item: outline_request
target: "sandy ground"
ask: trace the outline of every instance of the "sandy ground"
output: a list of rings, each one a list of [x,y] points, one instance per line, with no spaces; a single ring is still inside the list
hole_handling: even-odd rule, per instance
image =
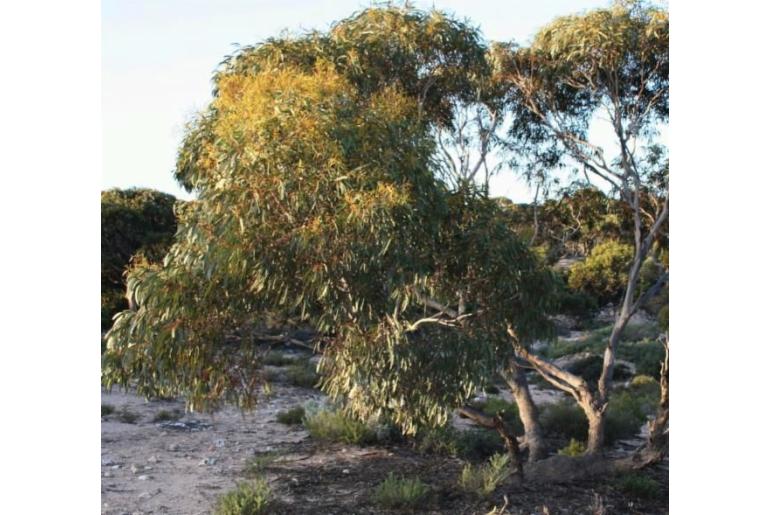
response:
[[[184,410],[183,401],[145,401],[136,395],[114,391],[110,393],[102,391],[102,403],[114,406],[118,412],[124,408],[140,416],[135,423],[121,422],[117,413],[103,418],[101,427],[102,443],[102,514],[209,514],[217,496],[233,487],[243,477],[239,475],[247,459],[258,453],[269,452],[276,447],[299,442],[307,438],[307,432],[301,429],[289,428],[275,421],[275,413],[298,404],[321,399],[319,392],[285,386],[275,385],[275,396],[252,413],[242,414],[234,408],[226,408],[213,415],[185,414],[176,424],[152,422],[160,411]]]

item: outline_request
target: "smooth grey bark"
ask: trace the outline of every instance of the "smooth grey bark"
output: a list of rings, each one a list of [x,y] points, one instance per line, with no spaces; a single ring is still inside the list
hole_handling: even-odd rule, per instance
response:
[[[542,458],[545,452],[541,425],[539,422],[539,414],[538,409],[533,400],[530,392],[525,370],[512,359],[509,368],[505,373],[504,378],[510,389],[514,400],[516,402],[520,418],[524,428],[525,443],[528,451],[528,461],[532,462]]]

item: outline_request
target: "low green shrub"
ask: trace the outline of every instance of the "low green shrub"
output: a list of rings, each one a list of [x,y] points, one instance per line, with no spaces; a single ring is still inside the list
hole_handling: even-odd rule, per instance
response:
[[[608,443],[621,439],[631,438],[638,434],[648,415],[655,413],[656,399],[650,395],[646,395],[630,390],[619,390],[611,394],[606,414],[605,437]]]
[[[461,489],[467,492],[473,493],[481,497],[487,497],[492,494],[503,481],[507,478],[510,473],[509,463],[510,459],[507,454],[495,454],[490,458],[488,462],[479,466],[474,466],[468,463],[463,469],[459,481],[459,485]]]
[[[650,339],[646,339],[633,343],[624,343],[619,346],[618,351],[618,358],[633,362],[637,368],[637,374],[649,375],[657,380],[660,378],[660,371],[661,363],[665,357],[665,351],[662,345],[657,341]]]
[[[586,451],[586,447],[584,443],[573,438],[570,441],[568,445],[558,451],[559,455],[574,457],[582,455]]]
[[[428,494],[431,489],[418,478],[408,479],[402,477],[398,478],[391,472],[386,479],[377,486],[372,495],[372,500],[377,504],[386,508],[414,508],[418,507]]]
[[[295,386],[307,388],[312,388],[316,386],[319,378],[315,366],[308,361],[296,362],[289,366],[286,372],[286,377],[289,383]]]
[[[426,454],[433,454],[456,457],[459,453],[457,443],[457,435],[458,431],[450,425],[442,427],[423,429],[418,432],[414,440],[416,450],[421,453]]]
[[[373,444],[377,438],[376,432],[370,425],[350,417],[340,411],[320,410],[313,414],[305,415],[304,424],[312,437],[321,440],[360,445]]]
[[[443,427],[420,430],[415,438],[415,445],[418,452],[426,454],[434,454],[454,457],[471,460],[483,460],[505,449],[502,438],[495,432],[487,429],[472,429],[461,431],[449,425]]]
[[[297,406],[285,411],[281,411],[277,413],[276,418],[278,422],[287,425],[298,425],[302,424],[305,416],[305,409],[301,406]]]
[[[487,415],[492,416],[500,414],[504,421],[513,429],[516,434],[520,435],[524,433],[523,425],[520,419],[517,405],[498,397],[489,397],[483,401],[472,403],[473,406],[482,411]]]
[[[112,405],[103,403],[101,406],[101,416],[104,417],[109,415],[115,412],[115,407]]]
[[[558,435],[571,439],[584,440],[588,430],[588,422],[582,410],[573,401],[567,400],[545,405],[541,410],[540,417],[540,422],[543,429],[547,434]]]
[[[247,482],[238,484],[235,489],[220,496],[215,507],[215,515],[259,515],[267,513],[271,497],[271,490],[267,483],[262,477],[251,482]]]
[[[116,412],[117,419],[122,422],[132,424],[136,423],[140,417],[137,413],[130,411],[127,406],[123,406],[120,410]]]
[[[629,473],[623,475],[616,480],[615,485],[618,489],[627,495],[633,496],[639,498],[648,499],[655,498],[661,495],[661,486],[656,480],[638,473]]]
[[[294,363],[298,361],[297,358],[291,357],[280,351],[272,350],[264,357],[263,362],[266,365],[275,366],[279,367],[289,365]]]
[[[157,422],[170,421],[177,420],[183,416],[183,414],[180,409],[175,409],[170,411],[166,410],[162,410],[156,413],[153,418],[153,422]]]
[[[267,467],[274,462],[278,455],[273,452],[269,452],[256,455],[248,459],[244,467],[244,473],[250,477],[258,477],[262,475]]]

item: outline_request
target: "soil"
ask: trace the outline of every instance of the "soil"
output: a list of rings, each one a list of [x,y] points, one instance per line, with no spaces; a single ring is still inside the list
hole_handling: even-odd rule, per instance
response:
[[[617,490],[614,479],[562,484],[516,486],[512,481],[500,487],[491,498],[482,500],[460,491],[455,486],[464,462],[454,458],[420,454],[408,445],[355,447],[314,441],[302,427],[289,427],[276,422],[276,412],[311,401],[322,402],[323,396],[314,390],[276,384],[273,397],[252,413],[242,414],[234,408],[225,408],[211,416],[184,412],[184,403],[177,400],[146,401],[130,392],[102,392],[102,403],[113,406],[117,411],[102,418],[102,514],[211,514],[218,497],[248,478],[247,465],[256,456],[271,456],[262,469],[275,495],[269,513],[319,515],[393,513],[372,503],[371,492],[390,472],[409,477],[418,476],[431,487],[432,493],[417,512],[439,514],[484,514],[507,503],[507,514],[568,514],[597,513],[596,506],[602,504],[607,514],[655,514],[668,512],[668,464],[650,468],[643,473],[657,479],[664,492],[652,500],[627,497]],[[170,421],[156,420],[160,416],[172,414],[178,409],[181,419]],[[548,392],[540,395],[538,402],[547,402],[553,396]],[[138,416],[132,422],[130,414]]]

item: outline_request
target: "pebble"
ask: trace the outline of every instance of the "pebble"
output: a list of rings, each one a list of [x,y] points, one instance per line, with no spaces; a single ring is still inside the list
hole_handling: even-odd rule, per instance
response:
[[[215,447],[220,448],[226,447],[225,446],[225,440],[223,439],[218,439],[214,441],[214,443]]]
[[[109,478],[112,477],[112,473],[108,471],[105,471],[103,474],[103,475],[105,478]]]
[[[114,470],[120,469],[121,467],[121,465],[113,465],[111,468]]]
[[[146,481],[146,480],[150,479],[150,476],[146,475],[139,475],[137,479],[142,481]]]
[[[200,466],[213,465],[217,462],[216,458],[203,458],[198,464]]]
[[[156,463],[159,461],[157,457],[158,456],[153,455],[149,457],[148,460],[149,463]]]
[[[343,469],[342,473],[345,474],[350,474],[350,470],[348,469]]]
[[[136,474],[141,470],[136,464],[132,464],[130,468],[131,472],[134,474]]]
[[[172,452],[180,451],[179,450],[180,448],[178,443],[173,443],[168,446],[168,450]]]

